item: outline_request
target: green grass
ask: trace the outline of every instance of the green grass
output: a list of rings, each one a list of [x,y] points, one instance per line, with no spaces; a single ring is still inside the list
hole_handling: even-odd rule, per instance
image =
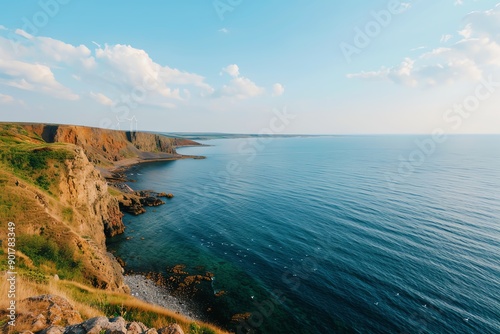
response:
[[[74,258],[74,251],[66,244],[58,244],[41,235],[19,235],[17,241],[18,249],[32,260],[35,266],[48,265],[52,264],[56,267],[58,276],[62,279],[74,279],[72,280],[82,281],[82,263]]]
[[[108,193],[113,196],[116,197],[121,195],[122,193],[118,190],[117,189],[112,187],[113,186],[108,186]]]
[[[191,323],[189,327],[189,334],[216,334],[215,331],[207,327],[203,326],[201,326],[195,323]]]
[[[49,147],[32,148],[12,146],[10,148],[0,153],[0,159],[10,165],[16,171],[33,172],[43,170],[47,167],[49,161],[53,161],[62,162],[72,157],[72,154],[66,150],[55,150]]]
[[[63,162],[74,157],[74,153],[63,146],[52,144],[40,143],[37,139],[34,143],[32,138],[27,136],[25,129],[18,129],[17,133],[13,129],[5,130],[5,125],[0,132],[0,160],[1,168],[13,172],[17,177],[30,183],[51,194],[61,174],[61,169],[65,166]]]
[[[63,219],[67,222],[73,222],[74,212],[73,208],[69,207],[67,207],[62,210],[62,215]]]
[[[47,191],[49,190],[51,183],[51,182],[46,175],[41,175],[37,177],[35,181],[35,184],[41,188]]]
[[[20,268],[21,270],[20,272],[23,277],[33,282],[40,284],[44,284],[48,283],[48,277],[41,271],[37,269],[33,270],[33,269],[24,268]]]

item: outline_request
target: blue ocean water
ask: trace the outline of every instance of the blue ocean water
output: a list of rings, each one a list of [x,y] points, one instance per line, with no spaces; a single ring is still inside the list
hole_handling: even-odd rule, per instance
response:
[[[125,260],[129,269],[164,271],[177,264],[185,264],[188,269],[202,266],[216,276],[211,285],[214,293],[224,290],[226,295],[217,297],[213,309],[204,316],[222,324],[236,313],[252,312],[254,316],[234,330],[243,333],[246,328],[265,333],[500,333],[500,136],[451,136],[444,142],[421,151],[415,141],[424,142],[428,137],[404,136],[338,136],[334,137],[312,137],[210,140],[204,143],[212,146],[181,148],[179,153],[205,155],[206,160],[183,160],[134,166],[127,174],[138,182],[130,183],[133,188],[172,192],[176,196],[164,206],[149,208],[146,214],[137,217],[125,216],[126,233],[113,239],[108,246]],[[403,164],[410,156],[414,159],[410,164]]]

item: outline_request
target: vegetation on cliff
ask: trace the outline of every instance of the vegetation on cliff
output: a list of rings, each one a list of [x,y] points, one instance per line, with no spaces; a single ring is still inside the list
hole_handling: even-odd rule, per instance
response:
[[[52,141],[48,140],[46,126],[11,124],[0,124],[0,272],[7,271],[7,222],[14,222],[16,227],[16,270],[18,274],[17,301],[41,294],[52,294],[63,297],[77,308],[83,319],[92,317],[121,315],[126,319],[142,322],[151,327],[160,327],[176,321],[188,334],[191,327],[213,329],[206,325],[192,325],[193,321],[173,312],[141,302],[128,294],[129,290],[123,281],[123,270],[111,253],[106,252],[105,237],[123,232],[124,226],[115,191],[109,188],[106,181],[88,158],[86,152],[94,155],[95,163],[112,163],[106,156],[112,152],[113,142],[118,148],[123,142],[116,142],[121,135],[116,133],[99,152],[96,145],[100,145],[107,131],[100,135],[98,129],[65,126],[57,127]],[[33,313],[32,303],[25,302],[17,311],[20,318]],[[0,326],[5,325],[4,316],[8,301],[2,298],[0,305]],[[6,296],[7,282],[3,278],[0,288],[1,296]],[[126,151],[118,150],[120,159],[127,159]],[[18,327],[14,330],[30,329],[31,324],[25,323],[23,328]],[[58,135],[63,136],[66,141],[54,140]],[[74,138],[68,135],[74,130]],[[94,142],[94,136],[101,139]]]
[[[123,283],[121,269],[112,256],[107,253],[105,247],[105,231],[109,236],[123,231],[122,215],[119,209],[117,200],[108,193],[106,182],[89,162],[81,149],[71,144],[47,143],[35,133],[27,131],[23,126],[12,124],[1,124],[0,129],[0,185],[2,189],[0,193],[0,240],[6,240],[7,222],[15,222],[19,257],[19,272],[42,282],[44,276],[57,274],[62,278],[71,279],[98,287],[124,291],[128,288]],[[4,270],[6,257],[0,259],[0,269]]]

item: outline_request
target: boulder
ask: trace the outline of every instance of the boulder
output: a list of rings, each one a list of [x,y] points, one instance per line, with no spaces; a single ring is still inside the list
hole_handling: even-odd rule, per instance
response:
[[[127,334],[141,334],[147,331],[147,327],[143,324],[140,322],[132,322],[127,325]]]
[[[107,334],[127,334],[126,323],[122,317],[118,317],[110,319],[103,317],[96,317],[88,320],[80,324],[67,327],[64,333],[67,334],[83,334],[87,333],[92,334],[99,334],[103,332]]]
[[[157,331],[158,334],[184,334],[184,333],[181,327],[177,324],[173,324],[166,327],[162,328]]]
[[[41,331],[39,334],[64,334],[66,329],[60,326],[51,326]]]
[[[19,323],[21,323],[29,325],[31,330],[35,332],[43,330],[54,325],[64,326],[78,323],[82,321],[82,319],[78,311],[65,299],[59,296],[49,294],[31,297],[22,300],[21,303],[25,308],[30,310],[30,312],[19,314]]]

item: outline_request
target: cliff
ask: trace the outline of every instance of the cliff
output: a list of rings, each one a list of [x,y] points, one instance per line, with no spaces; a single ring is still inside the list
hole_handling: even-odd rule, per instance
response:
[[[133,297],[123,278],[123,269],[113,255],[106,251],[106,238],[123,232],[124,228],[118,198],[124,195],[110,188],[95,164],[115,168],[117,163],[135,158],[139,160],[181,158],[175,151],[176,145],[195,145],[193,142],[146,133],[131,133],[72,126],[0,123],[0,274],[10,277],[8,270],[15,271],[16,281],[15,299],[0,298],[0,332],[7,333],[29,330],[39,333],[99,332],[134,333],[182,333],[183,329],[192,332],[202,328],[204,333],[223,333],[215,327],[194,321],[172,311],[148,304]],[[0,281],[0,293],[5,297],[14,291],[6,278]],[[115,315],[134,315],[134,321],[125,321]],[[14,261],[7,256],[7,248],[15,248]],[[17,301],[15,315],[9,310],[12,300]],[[15,327],[9,326],[13,316],[16,321]],[[161,200],[155,198],[152,205]]]
[[[112,255],[106,251],[105,241],[106,235],[110,236],[123,232],[124,227],[117,200],[109,193],[106,181],[89,161],[81,148],[70,144],[48,144],[18,125],[0,125],[0,186],[1,190],[0,201],[0,240],[6,241],[7,222],[15,222],[20,256],[19,271],[40,277],[57,274],[62,277],[89,283],[96,287],[120,291],[128,291],[128,287],[123,283],[122,269]]]
[[[48,143],[67,143],[76,145],[82,148],[89,159],[92,163],[101,166],[109,166],[113,163],[127,159],[135,158],[142,159],[157,159],[180,158],[174,147],[180,146],[195,145],[200,145],[190,140],[179,138],[172,138],[152,133],[120,131],[78,126],[62,125],[32,124],[21,124],[28,132],[36,134]]]
[[[107,183],[96,166],[116,167],[114,163],[132,159],[163,159],[180,158],[175,149],[176,144],[193,145],[198,143],[147,133],[134,133],[77,126],[33,124],[0,124],[0,162],[2,169],[0,175],[4,181],[0,183],[2,194],[0,198],[2,226],[9,221],[18,222],[18,230],[31,248],[24,250],[28,259],[26,265],[27,269],[45,271],[51,274],[58,274],[62,271],[72,271],[61,263],[60,258],[65,257],[75,268],[82,269],[82,275],[72,275],[99,288],[127,291],[127,287],[123,284],[122,269],[112,255],[106,251],[105,238],[124,232],[119,196],[112,196]],[[0,234],[0,239],[5,240],[7,229],[5,225]],[[54,253],[47,257],[46,249],[50,249]]]

